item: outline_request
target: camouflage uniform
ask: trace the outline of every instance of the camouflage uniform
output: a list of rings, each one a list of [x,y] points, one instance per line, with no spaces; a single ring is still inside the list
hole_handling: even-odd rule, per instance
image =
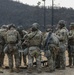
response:
[[[51,33],[50,37],[49,38],[51,38],[51,40],[49,41],[49,44],[48,44],[48,50],[45,49],[45,55],[47,58],[48,59],[48,65],[49,67],[48,67],[48,71],[53,72],[55,70],[55,59],[56,59],[57,49],[56,49],[59,43],[59,40],[56,38],[56,35],[54,33]],[[46,37],[47,39],[48,33],[45,34]],[[58,44],[55,43],[58,43]],[[49,32],[50,33],[50,32]],[[56,41],[55,41],[56,40]],[[54,41],[55,41],[55,42]],[[55,52],[56,51],[56,52]]]
[[[6,35],[7,29],[5,25],[3,25],[0,30],[0,47],[1,51],[0,49],[0,56],[1,58],[0,63],[2,64],[0,64],[2,67],[4,60],[4,55],[5,55],[3,51],[5,45],[6,39]]]
[[[6,36],[5,33],[7,32],[7,28],[6,25],[3,25],[0,30],[0,68],[3,66],[4,58],[5,55],[3,50],[5,45],[5,39],[6,41],[5,36]]]
[[[15,28],[12,24],[7,32],[7,36],[8,34],[11,30],[14,31],[15,31],[17,39],[17,41],[13,43],[12,42],[8,42],[7,40],[7,44],[9,45],[6,46],[4,50],[7,54],[8,55],[9,63],[10,72],[13,72],[13,54],[15,59],[16,72],[19,72],[19,67],[20,63],[19,58],[18,45],[19,47],[21,42],[20,41],[20,36],[17,30],[15,30]]]
[[[22,54],[23,56],[23,60],[25,65],[27,66],[27,59],[26,58],[28,54],[27,46],[22,45],[22,49],[24,49],[24,53]],[[26,35],[28,34],[27,31],[24,30],[22,31],[23,35],[23,41],[24,41]],[[23,42],[21,43],[23,44]]]
[[[69,66],[72,67],[74,66],[74,23],[71,23],[70,28],[71,26],[70,32],[69,30],[68,41],[68,47],[69,59]],[[73,65],[72,66],[72,64],[73,64]]]
[[[27,31],[23,30],[23,26],[19,26],[18,29],[17,29],[20,35],[21,39],[21,47],[20,45],[19,50],[23,49],[23,50],[27,47],[23,45],[23,42],[27,33]],[[23,57],[24,66],[25,65],[27,65],[27,61],[26,58],[27,54],[26,54],[22,52],[22,54],[20,51],[20,65],[21,67],[22,57]]]
[[[18,46],[17,48],[16,44],[8,44],[8,49],[9,51],[7,53],[9,60],[9,68],[12,69],[13,69],[13,56],[14,54],[16,68],[19,68],[19,57]]]
[[[32,67],[33,67],[33,61],[34,61],[34,57],[36,59],[36,62],[37,62],[37,70],[38,72],[41,72],[41,53],[40,53],[40,45],[42,40],[42,32],[41,31],[37,29],[37,26],[36,26],[37,25],[37,23],[35,23],[33,24],[34,25],[32,29],[33,29],[32,32],[30,34],[28,34],[28,40],[29,40],[29,48],[28,49],[29,51],[28,51],[28,71],[32,70]],[[36,27],[35,26],[36,26]],[[34,29],[33,28],[34,28]],[[34,31],[33,31],[34,30]],[[32,71],[31,72],[32,72]]]
[[[56,62],[55,62],[57,70],[59,67],[60,69],[60,61],[59,52],[58,50],[58,54],[56,56]],[[59,29],[58,30],[57,29],[55,33],[57,34],[55,35],[59,35],[59,33],[60,29]]]
[[[68,35],[68,31],[66,27],[65,28],[65,24],[63,20],[62,19],[59,23],[60,27],[60,29],[57,35],[58,35],[58,38],[60,42],[59,49],[60,47],[59,51],[59,55],[60,59],[59,57],[60,61],[60,69],[65,69],[66,64],[65,61],[66,57],[65,59],[65,52],[67,47]]]
[[[48,68],[47,70],[51,71],[52,69],[53,71],[53,59],[51,55],[51,51],[48,49],[47,51],[45,48],[44,46],[44,51],[46,58],[47,56],[48,62],[47,60]],[[43,45],[44,45],[46,40],[49,33],[50,32],[46,32],[43,37]]]
[[[51,52],[53,60],[53,70],[55,70],[56,66],[55,62],[56,64],[56,57],[58,53],[59,49],[59,40],[56,35],[55,33],[52,33],[51,37],[52,39],[50,41],[49,48]]]
[[[3,53],[4,46],[4,42],[5,42],[4,38],[0,36],[0,72],[2,72],[2,68],[4,60],[4,51]]]

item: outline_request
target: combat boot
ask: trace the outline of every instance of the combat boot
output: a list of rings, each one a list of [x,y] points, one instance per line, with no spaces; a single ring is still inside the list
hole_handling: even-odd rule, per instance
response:
[[[70,65],[70,69],[71,68],[74,66]]]
[[[19,67],[18,69],[17,67],[15,70],[16,73],[19,73],[20,71]]]
[[[65,67],[61,67],[61,68],[58,69],[60,70],[65,70],[66,68]]]
[[[37,69],[37,73],[41,73],[43,72],[39,69],[38,71]]]
[[[0,67],[0,73],[3,73],[3,69],[4,68]]]
[[[11,68],[9,72],[11,73],[14,72],[13,68],[12,70]]]
[[[56,70],[50,70],[48,67],[47,69],[46,67],[45,72],[47,72],[51,73],[55,71]]]
[[[27,73],[32,73],[34,71],[30,68],[28,68]]]

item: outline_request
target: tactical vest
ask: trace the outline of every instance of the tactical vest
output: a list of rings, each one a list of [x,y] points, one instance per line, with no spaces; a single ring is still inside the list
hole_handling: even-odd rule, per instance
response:
[[[41,31],[36,31],[38,32],[34,32],[30,33],[29,38],[29,42],[30,46],[40,46],[42,38],[42,34]],[[33,38],[32,39],[32,37],[33,37]]]

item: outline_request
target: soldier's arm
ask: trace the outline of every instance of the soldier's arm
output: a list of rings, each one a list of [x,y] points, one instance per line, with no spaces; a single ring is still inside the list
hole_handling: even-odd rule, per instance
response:
[[[70,39],[74,37],[74,34],[70,33],[69,32],[68,38]]]
[[[21,45],[21,38],[19,32],[17,32],[18,44]]]
[[[27,45],[29,40],[29,36],[28,32],[25,36],[24,34],[23,40],[24,40],[22,44],[23,45]]]
[[[42,50],[43,46],[43,36],[41,31],[41,36],[40,47]]]
[[[28,33],[23,36],[23,40],[24,40],[28,37]]]
[[[63,41],[65,38],[65,32],[61,32],[61,33],[58,38],[59,38],[59,40]]]

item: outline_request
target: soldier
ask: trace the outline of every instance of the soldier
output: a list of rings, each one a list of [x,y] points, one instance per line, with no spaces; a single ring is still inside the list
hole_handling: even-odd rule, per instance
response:
[[[44,48],[45,52],[44,50],[45,54],[46,58],[47,56],[48,62],[48,66],[46,70],[46,72],[51,72],[55,71],[55,60],[57,51],[57,47],[59,43],[59,41],[55,34],[55,32],[54,34],[50,28],[50,31],[45,34],[45,36],[46,36],[44,40],[45,40]]]
[[[58,53],[56,57],[56,63],[55,61],[56,67],[56,69],[59,69],[60,67],[60,62],[59,51],[58,52]],[[60,25],[57,25],[55,33],[57,35],[59,35],[60,28],[58,26]]]
[[[6,34],[7,44],[8,44],[5,49],[4,51],[7,53],[9,61],[9,65],[10,71],[11,72],[15,71],[13,69],[13,54],[15,59],[15,63],[16,69],[15,70],[18,74],[19,70],[19,65],[20,65],[19,61],[20,63],[19,58],[18,45],[19,47],[21,43],[20,38],[20,36],[18,32],[15,28],[15,25],[13,24],[12,23],[9,27],[9,29]]]
[[[68,31],[65,25],[65,21],[64,20],[60,20],[58,23],[59,27],[59,30],[57,36],[60,42],[59,49],[60,47],[59,51],[59,55],[60,59],[59,57],[60,63],[60,69],[64,70],[66,65],[65,60],[65,52],[67,47],[68,39]]]
[[[3,25],[0,30],[0,72],[3,72],[2,69],[3,64],[4,60],[4,55],[5,55],[3,51],[5,44],[5,37],[6,35],[5,34],[7,30],[7,29],[6,25]]]
[[[42,39],[42,32],[38,29],[38,25],[40,24],[36,23],[33,23],[32,28],[32,32],[28,34],[28,38],[27,36],[29,42],[29,46],[28,51],[29,49],[28,54],[28,72],[31,73],[32,72],[34,57],[36,59],[37,65],[37,72],[40,73],[41,73],[41,58],[40,47]]]
[[[23,49],[23,50],[27,47],[23,44],[24,40],[24,39],[27,33],[28,32],[24,30],[23,27],[24,26],[19,26],[17,29],[20,35],[21,39],[21,45],[19,49]],[[23,58],[24,65],[27,65],[27,61],[26,58],[27,54],[23,53],[20,53],[20,65],[21,67],[22,56]]]
[[[70,29],[68,37],[68,47],[69,59],[69,67],[74,67],[74,23],[72,22],[70,26]]]
[[[53,71],[53,58],[52,58],[50,50],[48,48],[48,44],[45,43],[47,38],[49,34],[50,32],[51,34],[51,28],[48,28],[46,31],[46,32],[43,37],[43,44],[45,56],[47,58],[47,62],[48,68],[47,66],[46,72],[49,72]],[[48,40],[47,39],[47,41],[48,41]]]

